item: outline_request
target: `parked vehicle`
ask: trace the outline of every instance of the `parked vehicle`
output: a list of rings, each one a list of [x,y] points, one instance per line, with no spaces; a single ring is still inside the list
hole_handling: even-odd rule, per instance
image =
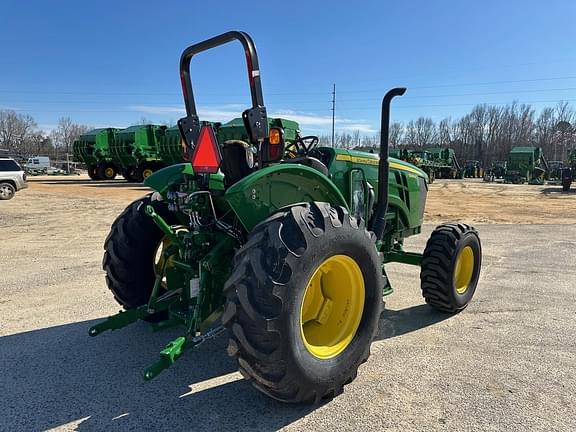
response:
[[[12,158],[8,158],[0,157],[0,200],[8,200],[14,197],[15,193],[27,187],[26,174],[20,165]]]
[[[24,166],[25,169],[41,170],[50,168],[51,164],[50,158],[46,156],[34,156],[29,158]]]

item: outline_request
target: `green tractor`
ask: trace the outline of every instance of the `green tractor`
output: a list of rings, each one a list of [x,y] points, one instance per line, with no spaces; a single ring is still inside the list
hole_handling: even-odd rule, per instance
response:
[[[262,93],[260,69],[254,43],[247,33],[232,31],[189,47],[181,54],[180,69],[187,116],[177,122],[191,162],[168,166],[144,180],[155,192],[130,204],[114,222],[106,240],[103,263],[107,285],[124,310],[89,329],[92,337],[106,330],[116,330],[138,320],[145,320],[158,329],[181,324],[183,335],[166,344],[158,361],[143,372],[148,381],[176,362],[188,350],[227,331],[229,341],[227,353],[236,358],[240,372],[257,389],[282,402],[313,403],[340,395],[344,386],[355,379],[359,365],[367,360],[383,308],[383,297],[393,291],[384,266],[391,262],[420,266],[421,291],[427,304],[450,315],[461,311],[470,303],[479,279],[482,253],[477,230],[461,223],[440,225],[433,231],[422,254],[403,250],[404,238],[421,233],[428,185],[428,175],[411,164],[388,158],[388,134],[391,99],[404,94],[406,88],[391,89],[382,100],[380,155],[319,146],[317,137],[295,137],[293,145],[287,146],[283,125],[269,127]],[[196,110],[189,66],[193,55],[233,41],[240,41],[246,54],[252,106],[241,114],[248,138],[218,141],[212,125],[200,121]]]
[[[80,136],[79,139],[74,141],[73,146],[73,161],[84,163],[87,167],[89,177],[93,180],[110,180],[114,179],[120,170],[120,166],[114,161],[110,152],[110,146],[118,129],[110,128],[102,128],[90,131]]]

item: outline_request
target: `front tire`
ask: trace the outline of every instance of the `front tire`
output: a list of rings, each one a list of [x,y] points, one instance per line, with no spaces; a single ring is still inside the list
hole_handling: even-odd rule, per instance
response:
[[[227,300],[222,322],[230,331],[228,354],[237,358],[240,372],[260,391],[280,401],[295,403],[313,403],[339,395],[345,386],[356,378],[358,368],[369,356],[371,342],[377,329],[382,306],[383,281],[381,260],[363,222],[358,223],[341,207],[332,207],[326,203],[308,203],[281,210],[258,225],[250,235],[249,240],[236,254],[234,270],[224,289]]]
[[[16,190],[14,186],[12,184],[5,182],[1,183],[0,184],[0,200],[8,200],[12,199],[15,195]]]
[[[477,232],[473,227],[463,224],[445,224],[437,227],[432,233],[427,243],[423,256],[420,275],[422,294],[426,302],[431,306],[443,312],[456,313],[464,309],[470,302],[475,292],[479,277],[481,266],[482,254],[480,240]]]

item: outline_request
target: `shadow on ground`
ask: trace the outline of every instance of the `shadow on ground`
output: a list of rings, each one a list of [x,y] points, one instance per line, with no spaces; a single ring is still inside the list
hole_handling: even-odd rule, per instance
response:
[[[2,390],[0,430],[44,430],[76,422],[80,431],[145,430],[247,430],[272,431],[292,423],[313,411],[316,407],[285,405],[260,394],[237,374],[235,361],[225,354],[227,339],[225,335],[188,353],[172,368],[164,372],[152,382],[144,382],[141,375],[143,370],[157,359],[157,353],[166,343],[177,335],[176,329],[152,334],[145,323],[138,323],[118,331],[105,333],[92,339],[86,332],[98,319],[43,329],[0,338],[0,386]],[[421,305],[402,310],[388,311],[384,314],[378,339],[396,337],[442,321],[447,315],[434,312],[427,306]]]
[[[410,307],[405,309],[397,310],[393,310],[385,309],[380,322],[379,334],[375,337],[377,341],[400,336],[411,332],[416,331],[443,321],[452,317],[453,315],[448,314],[437,311],[424,303],[419,305]]]
[[[559,185],[555,187],[548,187],[541,190],[541,193],[547,195],[553,194],[556,195],[576,195],[576,189],[575,187],[571,187],[569,191],[563,191],[562,187],[563,186]]]

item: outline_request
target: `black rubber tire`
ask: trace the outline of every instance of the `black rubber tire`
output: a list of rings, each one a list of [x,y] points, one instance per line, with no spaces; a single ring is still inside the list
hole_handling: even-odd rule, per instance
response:
[[[151,202],[150,194],[131,203],[115,220],[104,243],[103,269],[106,274],[106,282],[114,297],[125,309],[133,309],[148,302],[154,283],[155,277],[153,265],[155,252],[164,235],[150,217],[145,214],[146,205],[151,204],[155,210],[159,214],[170,224],[174,219],[168,211],[162,202]]]
[[[477,232],[473,227],[463,224],[444,224],[437,227],[432,233],[427,243],[423,256],[420,275],[422,294],[426,302],[431,306],[443,312],[456,313],[464,309],[470,302],[475,292],[480,274],[482,256],[481,243]],[[465,246],[470,246],[474,254],[474,267],[471,280],[467,290],[462,294],[457,293],[453,279],[456,261],[459,253]]]
[[[382,298],[384,282],[381,261],[374,244],[362,221],[358,224],[343,208],[324,203],[307,203],[282,209],[258,225],[251,233],[248,241],[236,254],[234,271],[225,285],[226,305],[221,322],[230,330],[228,354],[237,358],[240,373],[260,391],[280,401],[294,403],[313,403],[339,395],[345,386],[356,378],[358,368],[369,356],[371,342],[377,329],[383,303]],[[315,357],[307,350],[302,339],[300,327],[300,308],[308,282],[316,269],[327,257],[343,254],[353,258],[360,268],[365,282],[365,302],[359,327],[350,344],[338,356],[325,360]]]
[[[152,164],[146,163],[141,165],[140,165],[135,169],[133,179],[134,177],[134,181],[141,183],[145,180],[144,172],[147,170],[151,170],[153,174],[156,170],[155,168]]]
[[[15,195],[16,191],[15,187],[10,183],[6,182],[2,182],[1,181],[0,186],[3,190],[3,192],[0,196],[0,200],[8,200],[12,199]]]
[[[109,163],[103,163],[98,166],[97,171],[97,176],[102,180],[112,180],[116,177],[117,173],[117,170],[114,165],[113,165]],[[107,175],[106,172],[109,168],[113,170],[113,175]]]
[[[121,174],[123,178],[129,182],[138,182],[138,180],[136,176],[135,177],[136,167],[126,167],[121,170]]]
[[[100,179],[97,173],[97,167],[95,166],[88,166],[87,173],[88,171],[88,175],[91,180],[100,180]]]

